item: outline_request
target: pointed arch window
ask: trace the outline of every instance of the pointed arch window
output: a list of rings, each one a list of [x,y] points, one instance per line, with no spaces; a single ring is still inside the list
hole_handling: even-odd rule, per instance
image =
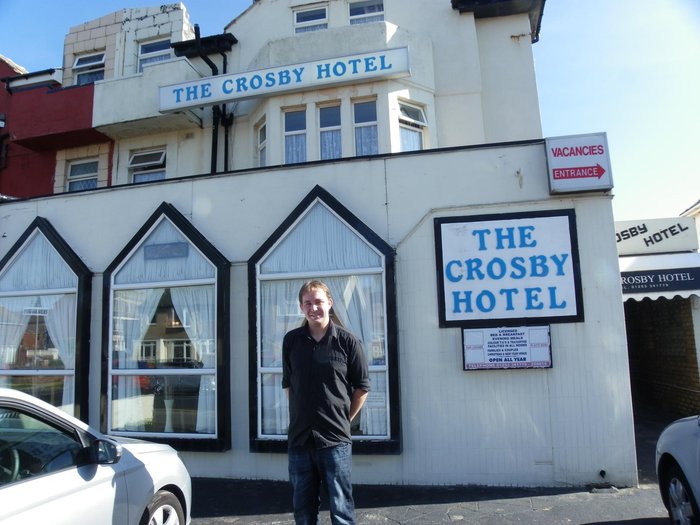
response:
[[[251,449],[255,451],[285,450],[288,421],[288,403],[282,388],[282,338],[287,331],[300,325],[303,320],[297,297],[299,288],[307,279],[320,278],[329,285],[334,298],[333,319],[361,338],[367,357],[372,385],[367,402],[352,427],[353,445],[358,452],[393,453],[399,450],[398,370],[397,361],[394,286],[394,250],[363,224],[326,191],[317,186],[249,261],[250,297],[254,297],[249,315],[251,326],[251,362],[255,368],[249,396],[255,400],[251,423]]]
[[[163,203],[105,272],[105,304],[109,308],[105,342],[108,358],[105,368],[105,382],[108,405],[106,426],[108,433],[165,440],[181,450],[222,450],[230,448],[228,383],[227,326],[229,283],[228,261],[171,205]]]
[[[87,418],[87,400],[91,282],[92,274],[84,264],[46,219],[37,217],[0,263],[0,386],[9,387],[29,393],[46,401],[77,417]]]

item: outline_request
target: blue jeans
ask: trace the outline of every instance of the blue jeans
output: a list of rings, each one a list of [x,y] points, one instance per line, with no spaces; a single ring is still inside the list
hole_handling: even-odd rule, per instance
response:
[[[289,475],[293,490],[293,502],[295,522],[298,525],[317,525],[320,503],[321,488],[323,484],[328,494],[332,525],[355,525],[354,501],[352,496],[351,473],[352,448],[350,444],[343,443],[336,446],[319,449],[307,447],[294,447],[289,449]]]

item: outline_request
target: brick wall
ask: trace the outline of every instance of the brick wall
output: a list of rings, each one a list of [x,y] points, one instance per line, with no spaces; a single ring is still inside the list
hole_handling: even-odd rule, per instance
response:
[[[670,300],[662,298],[654,301],[647,299],[640,302],[630,300],[625,303],[625,313],[633,399],[635,403],[645,403],[679,416],[692,415],[700,413],[700,379],[695,343],[690,299],[677,298]]]

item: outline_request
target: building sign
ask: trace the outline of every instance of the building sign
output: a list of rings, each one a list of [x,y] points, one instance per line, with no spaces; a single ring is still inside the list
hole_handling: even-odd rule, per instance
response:
[[[189,82],[161,87],[159,89],[161,112],[173,111],[185,108],[198,107],[248,98],[265,96],[277,93],[318,89],[338,84],[384,78],[394,78],[409,75],[408,48],[399,48],[321,60],[316,61],[247,72],[208,77]]]
[[[675,292],[700,289],[700,267],[685,268],[662,269],[626,272],[621,272],[622,290],[623,294],[654,292]]]
[[[465,370],[536,368],[552,368],[549,326],[532,326],[530,327],[509,327],[478,329],[463,329],[463,353]]]
[[[588,134],[546,138],[546,145],[550,192],[555,193],[608,190],[613,187],[606,133]]]
[[[619,255],[640,255],[656,253],[686,252],[698,250],[698,238],[694,219],[689,217],[675,217],[677,218],[643,220],[635,221],[615,221],[616,239]]]
[[[438,286],[438,303],[440,326],[469,326],[492,327],[540,324],[544,323],[583,321],[583,306],[576,236],[575,215],[574,210],[552,210],[546,211],[514,214],[435,218],[434,223],[435,231]]]

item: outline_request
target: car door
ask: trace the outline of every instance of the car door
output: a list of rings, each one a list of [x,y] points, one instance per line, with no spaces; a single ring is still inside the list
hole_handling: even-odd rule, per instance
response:
[[[89,460],[88,447],[92,436],[79,429],[70,427],[51,417],[13,407],[0,407],[0,522],[4,525],[23,525],[48,521],[55,525],[106,524],[123,525],[128,523],[126,512],[126,491],[118,463],[112,464],[96,464]]]

